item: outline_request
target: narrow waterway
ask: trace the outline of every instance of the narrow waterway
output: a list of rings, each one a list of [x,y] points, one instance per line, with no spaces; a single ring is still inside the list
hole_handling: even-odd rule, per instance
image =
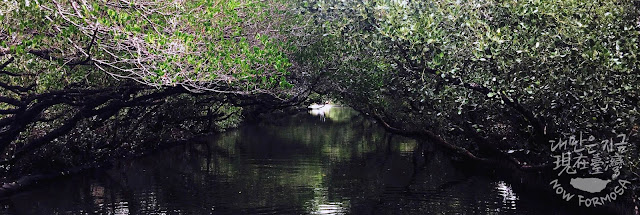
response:
[[[209,138],[206,144],[188,144],[130,161],[119,163],[112,168],[68,177],[39,186],[0,202],[0,214],[499,214],[551,214],[555,210],[531,201],[523,201],[506,182],[460,171],[441,150],[428,144],[420,144],[414,140],[387,133],[378,125],[347,108],[334,108],[323,114],[302,113],[267,123],[251,124]]]

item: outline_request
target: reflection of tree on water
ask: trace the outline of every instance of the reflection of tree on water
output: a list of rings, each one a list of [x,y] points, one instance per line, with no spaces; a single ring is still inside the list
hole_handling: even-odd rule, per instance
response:
[[[82,182],[72,181],[63,186],[53,185],[45,192],[26,195],[15,201],[24,203],[11,208],[29,208],[28,214],[55,214],[59,212],[90,211],[107,214],[126,212],[133,214],[166,213],[203,214],[217,213],[230,214],[256,214],[260,213],[295,214],[320,214],[327,213],[376,214],[383,213],[398,214],[399,209],[416,214],[449,212],[465,214],[499,210],[514,210],[513,201],[503,202],[505,198],[491,181],[471,177],[456,170],[446,155],[429,144],[385,132],[375,122],[358,115],[346,108],[332,108],[329,120],[323,123],[306,113],[290,118],[282,118],[277,125],[249,125],[210,138],[207,144],[189,144],[131,162],[124,162],[113,170],[93,176],[80,177]],[[25,206],[35,201],[41,202],[38,209]],[[61,198],[50,198],[55,195]]]

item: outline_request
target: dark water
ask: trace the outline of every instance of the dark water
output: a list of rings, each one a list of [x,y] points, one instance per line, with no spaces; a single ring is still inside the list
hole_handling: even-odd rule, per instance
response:
[[[548,214],[552,209],[521,200],[506,182],[468,174],[457,169],[444,153],[428,144],[419,144],[413,140],[385,133],[378,125],[345,108],[334,108],[323,117],[304,113],[281,119],[268,125],[249,125],[212,137],[207,144],[188,144],[118,165],[114,168],[65,178],[33,189],[0,202],[0,214],[542,214]]]

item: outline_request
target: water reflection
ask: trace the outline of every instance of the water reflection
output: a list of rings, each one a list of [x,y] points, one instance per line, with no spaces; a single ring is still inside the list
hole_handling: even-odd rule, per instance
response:
[[[378,125],[345,108],[332,108],[324,114],[325,121],[313,115],[304,113],[267,124],[246,126],[211,138],[207,144],[191,144],[178,147],[133,161],[119,163],[113,169],[69,177],[0,202],[0,214],[371,214],[438,214],[503,213],[534,214],[550,212],[542,206],[523,204],[506,183],[466,174],[456,169],[447,156],[429,144],[420,144],[413,140],[385,133]]]
[[[503,181],[500,181],[496,183],[496,189],[498,190],[499,194],[499,195],[503,197],[503,202],[506,206],[510,206],[509,209],[516,209],[516,200],[518,200],[518,197],[513,190],[510,185]]]

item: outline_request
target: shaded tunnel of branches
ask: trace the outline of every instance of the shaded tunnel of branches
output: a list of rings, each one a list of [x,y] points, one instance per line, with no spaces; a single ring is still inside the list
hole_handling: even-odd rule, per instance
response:
[[[14,86],[0,78],[0,86],[3,90],[0,96],[0,161],[2,176],[7,177],[34,172],[43,172],[59,171],[66,167],[95,162],[103,162],[110,159],[147,151],[164,143],[188,138],[198,134],[204,134],[223,129],[224,125],[218,125],[219,122],[233,123],[233,119],[241,116],[243,111],[263,112],[295,105],[300,102],[295,99],[284,102],[270,95],[203,94],[193,93],[180,86],[174,87],[157,88],[141,85],[131,81],[124,82],[108,87],[94,87],[77,84],[70,85],[63,89],[40,92],[36,92],[37,84],[33,83],[28,86]],[[10,58],[0,66],[1,76],[19,77],[33,75],[12,73],[2,70],[14,60]]]

